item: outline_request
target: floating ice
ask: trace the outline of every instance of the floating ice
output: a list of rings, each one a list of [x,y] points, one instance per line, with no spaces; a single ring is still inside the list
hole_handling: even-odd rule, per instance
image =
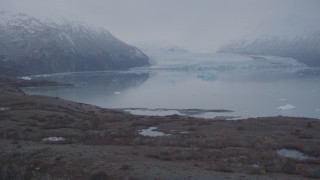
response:
[[[277,100],[279,101],[287,101],[289,99],[281,98],[279,99]]]
[[[122,93],[120,92],[114,92],[114,94],[118,95]]]
[[[207,81],[213,81],[217,79],[216,74],[214,72],[208,71],[203,71],[197,74],[197,78]]]
[[[308,160],[315,159],[315,157],[308,156],[308,155],[296,150],[290,149],[279,149],[281,150],[277,150],[277,154],[280,156],[293,159],[300,160]]]
[[[51,142],[63,141],[66,139],[62,137],[45,137],[47,138],[43,138],[42,141],[53,141]]]
[[[296,108],[296,106],[289,104],[287,104],[283,106],[280,106],[276,109],[281,110],[288,110]]]
[[[139,134],[143,136],[157,137],[162,136],[168,136],[171,134],[162,133],[164,132],[154,131],[154,130],[158,128],[156,127],[148,127],[150,128],[146,129],[139,130]]]

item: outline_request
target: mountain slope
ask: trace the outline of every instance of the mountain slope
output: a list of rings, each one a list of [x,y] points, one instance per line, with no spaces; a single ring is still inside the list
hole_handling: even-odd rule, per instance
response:
[[[149,65],[149,58],[138,49],[132,46],[128,45],[116,38],[107,31],[103,29],[95,29],[79,23],[65,21],[61,23],[57,23],[51,20],[43,21],[24,14],[10,14],[1,12],[0,15],[0,72],[5,74],[16,75],[21,75],[50,73],[80,71],[113,70]]]
[[[243,54],[256,55],[279,56],[292,58],[296,59],[301,62],[313,67],[320,67],[320,30],[315,32],[306,34],[305,35],[289,39],[290,38],[270,37],[264,37],[254,40],[256,41],[250,42],[238,41],[238,42],[230,44],[220,48],[218,51],[220,53],[232,53]]]

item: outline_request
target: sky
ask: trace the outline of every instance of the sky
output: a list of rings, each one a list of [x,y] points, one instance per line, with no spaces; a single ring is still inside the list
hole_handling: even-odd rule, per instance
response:
[[[156,41],[167,42],[187,49],[194,52],[214,52],[221,46],[234,40],[249,39],[253,39],[264,35],[295,36],[299,34],[315,31],[320,29],[320,0],[0,0],[0,10],[26,13],[33,16],[45,18],[62,18],[81,21],[91,25],[105,28],[115,36],[128,44],[147,41]]]

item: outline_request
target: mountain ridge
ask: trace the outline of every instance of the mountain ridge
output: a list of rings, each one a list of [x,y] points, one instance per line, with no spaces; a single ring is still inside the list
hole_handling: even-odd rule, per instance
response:
[[[60,24],[52,20],[42,20],[23,14],[9,14],[1,12],[0,15],[0,71],[5,74],[14,75],[22,75],[43,74],[64,72],[85,71],[108,70],[113,70],[126,69],[139,66],[149,65],[149,57],[137,48],[127,44],[118,39],[105,29],[99,28],[94,28],[78,23],[69,21],[65,21]]]
[[[250,55],[278,56],[283,57],[293,58],[309,66],[314,67],[320,67],[320,31],[315,31],[311,33],[307,33],[303,35],[292,38],[273,36],[264,36],[256,39],[250,42],[244,41],[236,41],[221,47],[217,52],[220,53],[232,53]]]

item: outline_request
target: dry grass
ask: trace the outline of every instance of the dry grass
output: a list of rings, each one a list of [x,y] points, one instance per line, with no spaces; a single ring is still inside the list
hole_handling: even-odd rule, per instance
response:
[[[0,149],[1,153],[7,151],[5,147],[14,144],[13,148],[16,154],[5,155],[0,159],[1,179],[18,179],[23,177],[37,179],[49,175],[56,178],[77,177],[86,177],[86,179],[108,179],[122,173],[129,173],[135,170],[135,166],[142,164],[146,161],[157,162],[166,162],[170,166],[175,164],[195,166],[203,170],[216,171],[228,173],[245,173],[253,175],[267,175],[271,173],[282,173],[296,175],[300,177],[319,178],[320,156],[320,122],[314,119],[282,117],[259,118],[235,121],[207,120],[177,116],[156,117],[136,116],[120,112],[54,98],[26,95],[13,91],[6,91],[2,89],[0,107],[10,107],[10,110],[2,111],[0,115],[0,140],[4,142]],[[295,149],[319,158],[315,160],[301,161],[280,157],[275,151],[282,148]],[[159,130],[173,135],[162,137],[146,137],[138,134],[138,130],[156,125]],[[100,157],[103,153],[95,149],[99,147],[116,147],[107,158]],[[74,145],[78,145],[82,149],[86,149],[90,152],[79,152],[78,155],[66,150],[60,150]],[[67,141],[51,142],[42,142],[43,138],[52,136],[64,137]],[[96,164],[102,159],[107,160],[114,156],[118,157],[111,163],[119,163],[115,165]],[[51,151],[43,149],[38,151],[28,149],[30,143],[34,143],[36,147],[51,147]],[[118,155],[120,148],[126,148],[126,153]],[[131,158],[137,158],[134,163],[126,164]],[[87,172],[80,172],[88,167],[92,168]],[[96,167],[100,167],[101,171],[97,171]]]

